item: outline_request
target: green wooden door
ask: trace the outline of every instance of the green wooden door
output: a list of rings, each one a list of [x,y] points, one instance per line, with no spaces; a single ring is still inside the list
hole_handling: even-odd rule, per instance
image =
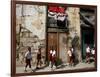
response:
[[[89,45],[91,49],[94,45],[94,35],[93,31],[88,31],[90,30],[86,31],[82,31],[82,58],[85,59],[86,55],[86,46]]]

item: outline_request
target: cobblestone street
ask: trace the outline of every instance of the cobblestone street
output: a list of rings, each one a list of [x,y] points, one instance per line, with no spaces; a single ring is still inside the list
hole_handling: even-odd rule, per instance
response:
[[[52,70],[50,67],[50,66],[45,67],[45,66],[40,67],[42,68],[37,69],[35,69],[37,68],[32,66],[33,72],[46,72],[53,71],[57,71],[70,70],[78,69],[82,69],[86,68],[86,69],[95,67],[94,66],[94,62],[93,62],[89,64],[85,63],[80,63],[75,66],[69,66],[66,64],[61,65],[56,68],[55,66]],[[24,68],[26,67],[22,66],[17,66],[16,71],[16,73],[30,73],[31,71],[27,66],[27,72],[24,71]]]

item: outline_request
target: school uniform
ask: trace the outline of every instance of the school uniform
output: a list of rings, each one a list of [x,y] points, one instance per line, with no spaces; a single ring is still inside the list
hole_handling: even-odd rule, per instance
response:
[[[29,68],[31,68],[31,63],[32,57],[31,52],[27,51],[25,54],[26,61],[25,72],[28,65],[29,65]]]
[[[41,61],[41,50],[40,48],[37,54],[37,69],[38,67],[39,62],[40,63],[40,67],[42,62]]]
[[[93,49],[92,48],[91,53],[93,58],[95,58],[95,50]]]
[[[56,67],[56,52],[57,51],[53,50],[52,55],[51,67],[52,68],[54,64]]]
[[[90,56],[90,48],[88,46],[86,49],[86,57],[89,58]]]
[[[86,62],[90,63],[90,48],[88,46],[86,49]]]
[[[50,61],[52,61],[52,52],[54,51],[50,50]]]
[[[69,65],[71,63],[72,59],[72,54],[71,50],[68,50],[67,55],[68,53],[69,59]]]

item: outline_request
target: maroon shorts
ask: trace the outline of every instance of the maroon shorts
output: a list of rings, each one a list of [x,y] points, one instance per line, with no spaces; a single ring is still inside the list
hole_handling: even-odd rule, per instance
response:
[[[26,63],[29,64],[30,64],[31,59],[30,61],[30,59],[26,59]]]
[[[52,61],[52,53],[50,56],[50,61]]]
[[[86,57],[89,58],[90,57],[90,53],[86,53]]]

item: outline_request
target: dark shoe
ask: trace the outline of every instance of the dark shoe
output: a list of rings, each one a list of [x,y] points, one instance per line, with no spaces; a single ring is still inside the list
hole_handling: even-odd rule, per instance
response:
[[[39,69],[39,67],[36,67],[36,69]]]

